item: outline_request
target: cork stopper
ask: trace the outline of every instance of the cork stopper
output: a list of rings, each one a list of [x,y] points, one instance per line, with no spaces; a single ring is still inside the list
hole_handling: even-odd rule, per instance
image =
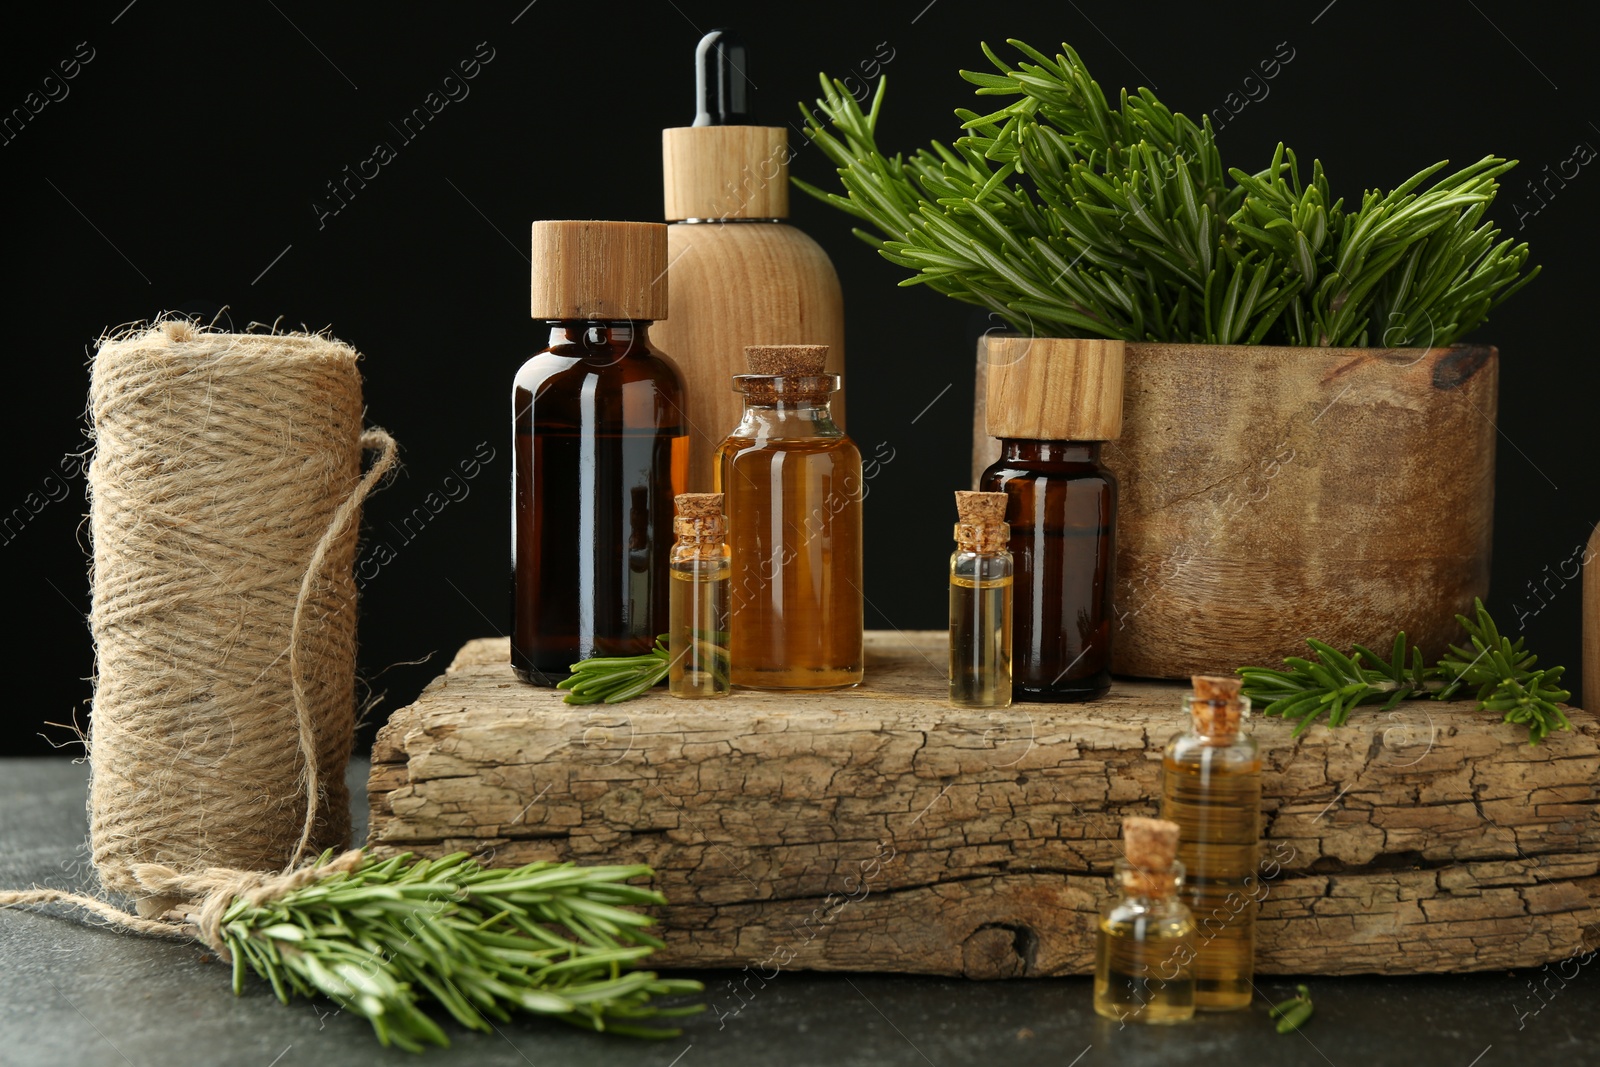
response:
[[[719,519],[723,516],[724,498],[723,493],[682,493],[675,497],[676,514],[679,519]]]
[[[1008,548],[1010,529],[1004,518],[1009,498],[1004,492],[955,491],[958,519],[954,535],[959,547],[966,551],[982,553],[995,553]]]
[[[780,219],[788,216],[788,163],[790,158],[785,127],[714,125],[663,129],[662,137],[664,216],[667,220]]]
[[[683,493],[675,496],[676,516],[674,522],[674,533],[681,546],[674,552],[674,559],[686,558],[705,559],[721,558],[726,534],[724,515],[724,495],[720,493]],[[685,552],[682,546],[690,546],[692,550]]]
[[[985,340],[987,433],[992,437],[1052,441],[1107,441],[1121,436],[1125,345],[1122,341],[991,335]]]
[[[735,377],[735,381],[749,403],[764,404],[793,401],[817,402],[826,399],[838,385],[838,378],[825,372],[829,346],[808,344],[745,345],[744,351],[749,374]]]
[[[1178,824],[1170,821],[1145,817],[1128,817],[1123,820],[1124,851],[1129,869],[1125,877],[1125,886],[1131,891],[1148,896],[1164,896],[1175,888],[1174,863],[1176,859],[1180,832]]]
[[[828,345],[746,345],[744,349],[748,369],[752,374],[775,376],[815,376],[824,374]]]
[[[532,223],[532,256],[531,317],[544,320],[664,320],[668,310],[667,269],[667,229],[664,224],[581,220],[577,221],[540,221]]]
[[[1243,711],[1241,696],[1242,680],[1234,677],[1194,675],[1191,679],[1193,690],[1190,707],[1194,730],[1203,735],[1217,737],[1230,737],[1238,733]]]

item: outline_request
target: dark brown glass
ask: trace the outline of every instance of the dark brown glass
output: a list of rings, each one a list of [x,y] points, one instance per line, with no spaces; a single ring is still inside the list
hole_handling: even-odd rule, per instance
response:
[[[647,323],[619,321],[549,322],[549,341],[517,372],[513,392],[514,435],[511,658],[518,677],[535,684],[553,685],[568,676],[570,664],[592,656],[626,656],[646,653],[669,624],[669,557],[673,543],[674,495],[686,491],[689,443],[683,413],[684,385],[673,362],[648,346]]]
[[[1069,702],[1095,699],[1109,692],[1113,619],[1113,571],[1117,485],[1114,477],[1099,461],[1100,444],[1002,439],[1002,457],[983,472],[981,490],[1007,493],[1015,576],[1013,590],[1013,698],[1021,702]]]

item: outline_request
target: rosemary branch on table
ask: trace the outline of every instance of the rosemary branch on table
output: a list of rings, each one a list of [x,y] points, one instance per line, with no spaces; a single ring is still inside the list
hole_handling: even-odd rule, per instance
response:
[[[670,664],[667,634],[660,634],[650,652],[633,657],[593,657],[571,665],[571,675],[557,684],[557,688],[568,691],[563,703],[581,705],[599,702],[616,703],[642,695],[666,677]]]
[[[1569,729],[1570,724],[1559,704],[1570,698],[1570,692],[1559,687],[1564,667],[1535,669],[1538,657],[1525,650],[1525,637],[1512,641],[1501,634],[1481,600],[1475,599],[1475,618],[1456,617],[1470,639],[1467,645],[1453,645],[1434,667],[1425,667],[1420,649],[1409,645],[1404,630],[1396,636],[1389,660],[1359,644],[1347,655],[1316,639],[1307,639],[1313,658],[1287,657],[1285,671],[1259,667],[1240,667],[1244,695],[1265,706],[1262,714],[1297,720],[1296,737],[1325,714],[1330,726],[1341,726],[1357,706],[1379,703],[1385,712],[1406,699],[1429,697],[1447,701],[1464,689],[1475,687],[1479,709],[1501,713],[1505,722],[1527,725],[1529,744],[1536,744],[1555,730]]]
[[[593,866],[540,862],[517,868],[486,869],[462,852],[439,859],[414,861],[409,853],[381,861],[368,858],[353,872],[332,874],[259,905],[238,898],[223,916],[221,931],[233,960],[233,990],[240,993],[247,969],[269,981],[279,998],[320,995],[369,1020],[380,1041],[412,1051],[449,1043],[445,1032],[420,1004],[434,1000],[464,1027],[484,1031],[520,1012],[551,1017],[588,1029],[642,1037],[670,1037],[680,1031],[651,1022],[701,1011],[703,1005],[660,1006],[654,998],[701,991],[701,983],[629,968],[663,944],[645,930],[655,920],[628,908],[666,903],[660,893],[627,882],[653,873],[647,866]]]

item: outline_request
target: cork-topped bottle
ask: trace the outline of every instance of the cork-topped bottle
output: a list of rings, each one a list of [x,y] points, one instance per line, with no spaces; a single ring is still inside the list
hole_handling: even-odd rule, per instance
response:
[[[1100,444],[1121,434],[1123,343],[1114,341],[999,336],[988,338],[987,430],[1001,440],[1002,456],[982,473],[979,489],[1006,493],[1016,576],[1014,600],[1013,695],[1019,701],[1058,702],[1092,700],[1110,691],[1117,484],[1100,460]]]
[[[516,373],[512,398],[513,439],[512,664],[522,680],[551,686],[568,676],[571,663],[593,656],[629,656],[647,653],[668,624],[669,555],[673,541],[673,496],[685,489],[690,445],[683,411],[684,385],[673,363],[649,344],[649,324],[666,313],[666,226],[651,223],[554,221],[533,223],[531,315],[545,332],[539,349]]]
[[[1125,858],[1116,861],[1113,878],[1114,898],[1103,907],[1098,923],[1093,994],[1096,1014],[1125,1023],[1173,1023],[1192,1018],[1196,1007],[1193,971],[1195,924],[1180,895],[1185,866],[1176,859],[1180,828],[1170,821],[1131,816],[1123,820]]]
[[[830,259],[814,240],[785,222],[789,212],[789,149],[786,126],[755,126],[749,101],[748,56],[742,43],[728,30],[713,30],[698,43],[696,115],[692,126],[663,130],[664,201],[671,279],[669,313],[653,333],[665,349],[679,356],[688,387],[688,422],[696,442],[688,480],[692,491],[710,490],[714,477],[712,455],[725,430],[740,420],[739,399],[728,391],[728,380],[744,370],[743,348],[749,344],[822,344],[828,349],[827,373],[838,375],[844,370],[844,325],[840,284]],[[833,422],[844,426],[842,393],[831,403]]]
[[[1009,543],[1009,528],[1004,520],[1008,499],[1005,493],[955,492],[958,518],[954,533],[957,547],[950,560],[949,618],[949,679],[951,704],[966,707],[1006,707],[1012,703],[1012,610],[1013,566]]]
[[[1188,872],[1183,894],[1196,920],[1196,1006],[1202,1010],[1234,1010],[1249,1007],[1253,996],[1254,929],[1257,906],[1265,891],[1257,868],[1262,786],[1261,762],[1255,740],[1242,730],[1250,705],[1238,678],[1193,676],[1193,692],[1183,697],[1192,728],[1171,739],[1163,759],[1161,816],[1180,826],[1179,854]]]
[[[729,665],[730,557],[723,511],[722,493],[684,493],[676,497],[677,515],[674,526],[677,539],[671,554],[670,626],[668,643],[670,662],[668,678],[670,695],[683,698],[713,698],[726,696],[731,688]]]
[[[733,562],[731,636],[732,680],[738,686],[778,689],[831,688],[858,684],[863,676],[862,511],[862,463],[859,451],[832,419],[829,403],[839,379],[827,372],[824,345],[751,346],[745,350],[750,372],[734,379],[743,401],[742,418],[717,452],[716,489],[724,494]]]

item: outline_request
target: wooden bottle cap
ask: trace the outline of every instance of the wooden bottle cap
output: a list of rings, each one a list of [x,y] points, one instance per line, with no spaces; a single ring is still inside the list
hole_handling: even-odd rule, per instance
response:
[[[987,432],[992,437],[1052,441],[1106,441],[1120,437],[1122,421],[1124,342],[1112,340],[990,335],[986,345],[987,379]]]
[[[724,497],[723,493],[683,493],[675,496],[676,514],[679,519],[696,519],[719,518],[723,515]]]
[[[786,127],[728,126],[664,128],[662,142],[665,218],[670,222],[687,220],[748,219],[782,219],[788,215],[788,162],[790,158]]]
[[[532,265],[531,316],[543,320],[663,320],[668,314],[667,265],[667,226],[657,223],[579,220],[575,221],[537,221],[532,224]]]
[[[1124,851],[1128,864],[1143,871],[1162,872],[1170,870],[1177,855],[1180,828],[1177,823],[1160,819],[1132,816],[1123,819]]]
[[[1241,697],[1242,679],[1229,677],[1194,675],[1191,679],[1193,690],[1190,712],[1195,730],[1201,734],[1216,737],[1230,736],[1238,732],[1243,712]]]

